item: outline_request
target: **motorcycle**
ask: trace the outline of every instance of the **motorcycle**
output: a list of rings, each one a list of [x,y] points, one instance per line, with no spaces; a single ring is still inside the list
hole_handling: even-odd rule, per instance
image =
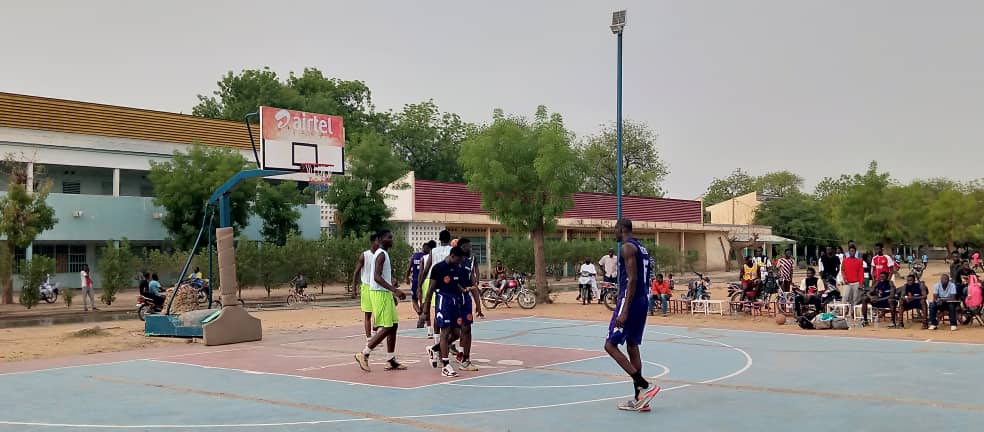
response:
[[[514,299],[520,307],[524,309],[533,309],[536,305],[536,297],[534,292],[526,287],[524,275],[515,274],[506,280],[505,287],[501,288],[495,286],[490,282],[482,282],[480,286],[480,291],[482,303],[486,308],[491,310],[503,303],[507,308]]]
[[[137,313],[140,320],[144,321],[146,315],[159,313],[162,311],[162,307],[158,307],[155,302],[153,298],[142,295],[138,295],[137,300]]]
[[[40,298],[44,301],[49,304],[53,303],[57,300],[59,292],[59,288],[58,283],[52,284],[50,280],[50,273],[39,287]]]
[[[616,284],[609,282],[599,282],[600,294],[602,301],[609,310],[614,311],[618,301],[618,288]]]
[[[581,271],[578,283],[579,285],[580,297],[582,301],[582,305],[590,304],[592,300],[592,291],[593,283],[597,283],[596,278],[596,274],[586,271]]]

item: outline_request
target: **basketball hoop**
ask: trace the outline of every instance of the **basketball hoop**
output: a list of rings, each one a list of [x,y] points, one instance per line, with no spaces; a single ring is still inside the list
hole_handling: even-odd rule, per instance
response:
[[[335,164],[317,163],[303,163],[298,165],[300,165],[302,171],[308,174],[308,185],[317,192],[324,192],[330,187],[332,170]]]

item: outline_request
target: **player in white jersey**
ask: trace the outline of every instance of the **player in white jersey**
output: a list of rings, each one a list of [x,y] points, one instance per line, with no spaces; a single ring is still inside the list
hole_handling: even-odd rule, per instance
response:
[[[422,268],[421,274],[426,276],[420,278],[419,282],[421,286],[418,290],[422,298],[426,298],[429,288],[433,265],[443,261],[450,255],[451,247],[451,236],[450,232],[446,230],[442,230],[439,234],[439,245],[431,250],[431,252]],[[433,336],[436,342],[440,342],[439,335],[439,330],[436,323],[428,322],[428,336]],[[428,305],[425,304],[421,310],[428,310],[434,307],[434,304]],[[432,302],[437,300],[432,295]]]
[[[398,283],[393,276],[391,260],[387,251],[393,244],[393,234],[388,230],[383,230],[378,233],[377,237],[380,247],[376,252],[373,260],[374,264],[369,293],[371,298],[372,310],[376,323],[380,328],[368,342],[361,353],[356,353],[354,357],[363,371],[370,372],[369,357],[373,349],[385,339],[388,359],[384,370],[406,370],[405,366],[395,360],[395,349],[399,318],[396,308],[397,299],[405,299],[405,293],[398,288]]]
[[[364,314],[364,328],[367,341],[370,339],[372,331],[372,310],[371,299],[369,295],[370,285],[374,275],[375,254],[379,247],[377,234],[370,235],[370,248],[360,254],[354,271],[352,285],[354,290],[358,290],[360,297],[360,307]]]

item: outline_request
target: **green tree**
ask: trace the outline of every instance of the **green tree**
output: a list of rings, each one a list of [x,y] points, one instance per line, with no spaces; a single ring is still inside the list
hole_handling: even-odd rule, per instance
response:
[[[0,242],[0,248],[7,249],[0,255],[5,261],[0,267],[0,283],[3,287],[2,304],[13,304],[13,288],[12,279],[14,250],[25,248],[32,244],[35,238],[46,230],[52,229],[57,221],[53,208],[45,203],[51,188],[51,181],[36,182],[33,192],[28,192],[27,184],[28,180],[27,165],[14,160],[12,156],[7,156],[0,164],[0,178],[5,177],[9,184],[7,193],[0,197],[0,236],[6,236],[6,242]]]
[[[236,74],[230,71],[217,82],[218,89],[210,96],[198,95],[199,102],[191,112],[197,116],[242,121],[247,113],[257,112],[259,106],[268,106],[340,116],[344,118],[346,133],[353,137],[372,130],[380,130],[386,118],[374,112],[370,89],[362,81],[350,81],[327,77],[317,68],[305,68],[299,75],[291,71],[286,79],[282,79],[267,67],[260,69],[245,69]]]
[[[644,122],[625,120],[623,124],[623,195],[660,196],[665,194],[662,184],[669,171],[667,164],[660,157],[656,145],[658,134]],[[583,186],[584,191],[615,194],[617,190],[616,173],[616,124],[612,123],[604,126],[600,132],[590,137],[577,148],[583,163]]]
[[[382,188],[393,183],[407,172],[407,165],[394,154],[391,146],[387,143],[382,135],[371,133],[359,139],[360,143],[349,152],[351,159],[351,176],[345,176],[335,179],[325,195],[325,201],[335,207],[339,221],[339,231],[343,234],[355,234],[375,231],[386,225],[391,212],[385,202],[385,195],[381,192]]]
[[[796,240],[800,245],[807,246],[830,245],[837,238],[834,228],[824,213],[819,201],[812,196],[797,192],[787,193],[783,198],[766,201],[757,208],[755,218],[755,224],[771,226],[774,234]]]
[[[766,195],[782,197],[788,194],[800,192],[803,185],[803,178],[796,174],[786,170],[782,170],[764,174],[756,179],[756,187],[758,191]]]
[[[236,275],[239,288],[239,297],[242,297],[242,288],[260,284],[259,271],[260,265],[260,254],[258,242],[249,239],[244,235],[239,238],[236,248]]]
[[[732,172],[729,176],[722,178],[714,178],[703,197],[704,205],[709,206],[755,191],[757,186],[757,179],[740,168]]]
[[[111,240],[107,241],[106,245],[98,264],[98,270],[101,274],[102,292],[100,299],[107,305],[111,305],[116,299],[116,293],[132,285],[134,272],[137,267],[137,258],[133,253],[128,240],[124,237],[117,246],[115,241]]]
[[[533,121],[515,117],[507,118],[497,111],[491,124],[462,145],[461,163],[470,189],[480,193],[483,208],[512,231],[530,233],[533,245],[537,291],[540,301],[549,301],[544,250],[545,232],[554,230],[558,217],[573,204],[571,197],[579,185],[578,158],[571,146],[571,134],[565,128],[560,114],[549,115],[545,106],[539,106]]]
[[[264,242],[259,247],[257,263],[257,282],[263,286],[267,293],[267,297],[270,297],[273,288],[279,285],[286,283],[290,278],[288,268],[289,261],[287,260],[284,252],[284,248],[273,243]]]
[[[392,115],[386,133],[387,138],[391,141],[395,154],[406,162],[417,178],[445,181],[460,182],[464,180],[464,174],[458,160],[462,142],[476,130],[475,126],[462,121],[457,114],[441,112],[432,99],[421,103],[405,105],[401,111]]]
[[[55,267],[53,259],[44,256],[36,255],[30,260],[24,260],[21,264],[21,274],[23,282],[19,300],[20,304],[29,309],[38,304],[40,300],[40,296],[39,287],[45,280],[48,274],[54,273]]]
[[[888,173],[878,172],[877,162],[872,161],[864,174],[855,174],[841,183],[846,185],[834,195],[828,195],[828,199],[833,199],[836,204],[831,206],[833,219],[840,238],[854,239],[864,244],[885,243],[887,247],[896,242],[904,239],[904,231],[901,227],[897,203],[893,201],[893,195],[888,191],[895,186]]]
[[[948,189],[941,192],[928,209],[926,231],[928,231],[930,241],[937,245],[946,245],[949,250],[955,250],[958,244],[965,243],[975,239],[975,226],[981,219],[977,211],[979,207],[977,202],[960,191],[955,189]]]
[[[234,175],[248,166],[242,155],[230,149],[208,147],[201,145],[193,145],[185,152],[175,151],[171,160],[164,162],[150,162],[151,168],[147,178],[152,182],[155,196],[154,202],[166,209],[161,221],[172,237],[179,249],[188,249],[192,247],[202,224],[206,201],[217,188]],[[241,229],[246,226],[250,212],[250,201],[255,197],[256,181],[248,181],[241,184],[230,193],[231,219],[234,228]]]
[[[512,271],[523,273],[532,273],[534,269],[533,244],[532,241],[524,237],[499,237],[493,238],[491,245],[492,253],[494,259],[502,261],[503,265]]]
[[[279,245],[284,245],[289,235],[300,232],[298,221],[300,214],[298,207],[305,203],[305,197],[299,189],[297,183],[290,181],[285,181],[278,184],[272,184],[265,181],[260,181],[257,190],[257,196],[253,206],[254,211],[263,221],[261,233],[265,241],[273,242]]]
[[[288,280],[293,278],[298,274],[304,275],[307,281],[313,282],[312,277],[317,271],[318,261],[317,248],[317,241],[313,240],[308,240],[296,235],[290,235],[287,239],[283,247],[283,251],[285,263],[289,263],[289,273],[286,275]]]

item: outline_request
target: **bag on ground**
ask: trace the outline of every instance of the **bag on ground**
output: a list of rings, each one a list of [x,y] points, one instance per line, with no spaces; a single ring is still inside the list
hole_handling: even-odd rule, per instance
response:
[[[836,317],[829,321],[831,322],[832,329],[845,330],[849,329],[849,324],[846,318],[842,317]]]
[[[798,320],[798,325],[803,329],[813,329],[815,328],[813,324],[810,320],[810,319],[805,316],[801,316]]]

